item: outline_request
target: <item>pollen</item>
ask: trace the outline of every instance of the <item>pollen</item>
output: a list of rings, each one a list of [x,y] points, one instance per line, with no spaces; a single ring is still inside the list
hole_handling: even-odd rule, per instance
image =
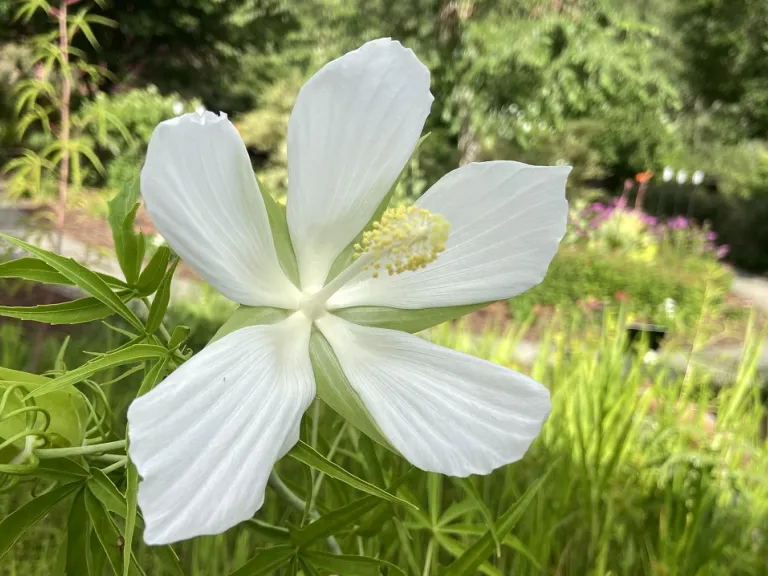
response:
[[[365,255],[370,255],[372,263],[365,266],[366,270],[374,270],[373,277],[378,277],[379,273],[385,271],[390,275],[422,269],[435,260],[445,249],[451,225],[442,215],[434,214],[424,208],[414,206],[389,208],[379,221],[373,224],[372,229],[365,232],[359,243],[355,245],[355,259]]]

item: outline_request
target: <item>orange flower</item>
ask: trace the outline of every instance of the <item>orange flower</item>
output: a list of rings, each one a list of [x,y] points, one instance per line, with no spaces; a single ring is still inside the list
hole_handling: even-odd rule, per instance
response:
[[[622,302],[626,302],[630,300],[631,299],[629,294],[623,291],[618,291],[614,294],[614,298],[618,301]]]
[[[635,181],[639,183],[647,183],[652,178],[654,174],[652,171],[648,170],[647,171],[641,172],[635,175]]]

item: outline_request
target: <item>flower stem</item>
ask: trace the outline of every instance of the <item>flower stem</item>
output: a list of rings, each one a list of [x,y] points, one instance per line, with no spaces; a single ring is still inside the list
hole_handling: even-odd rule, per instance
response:
[[[273,470],[270,474],[268,482],[271,487],[278,495],[282,499],[290,506],[302,513],[304,512],[306,506],[306,502],[300,498],[294,493],[288,487],[280,478],[278,474]],[[329,551],[335,554],[342,554],[341,548],[333,535],[326,538],[326,545]],[[320,515],[313,507],[310,511],[310,517],[315,521]]]
[[[50,459],[81,455],[92,454],[125,448],[126,444],[125,440],[116,441],[100,444],[67,448],[61,448],[43,449],[35,450],[35,455],[41,459]]]
[[[120,460],[100,470],[105,474],[108,474],[116,470],[126,466],[129,458],[125,457]]]

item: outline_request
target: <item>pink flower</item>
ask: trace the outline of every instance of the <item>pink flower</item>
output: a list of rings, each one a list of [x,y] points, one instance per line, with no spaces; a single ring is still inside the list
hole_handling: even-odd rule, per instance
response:
[[[722,259],[728,254],[730,249],[728,245],[723,245],[719,247],[718,247],[716,251],[716,256],[718,259]]]

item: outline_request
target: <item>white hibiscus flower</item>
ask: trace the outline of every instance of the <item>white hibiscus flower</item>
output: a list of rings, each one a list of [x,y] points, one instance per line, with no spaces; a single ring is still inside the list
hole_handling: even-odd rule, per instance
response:
[[[227,118],[208,112],[177,117],[160,124],[151,139],[141,179],[143,198],[159,232],[182,258],[222,294],[244,306],[224,334],[129,407],[130,455],[142,478],[138,498],[146,523],[145,541],[160,544],[223,531],[252,516],[263,503],[265,486],[274,463],[298,441],[301,416],[317,394],[359,427],[421,469],[457,476],[486,473],[521,458],[539,431],[551,408],[547,389],[529,378],[501,366],[437,346],[392,325],[413,331],[465,312],[473,305],[509,298],[541,281],[565,231],[567,206],[563,191],[570,167],[536,167],[508,161],[469,164],[441,178],[412,208],[377,213],[416,146],[432,101],[429,72],[411,51],[388,39],[379,39],[326,65],[301,89],[288,126],[289,189],[286,213],[259,190],[242,140]],[[356,242],[356,258],[347,258]]]

